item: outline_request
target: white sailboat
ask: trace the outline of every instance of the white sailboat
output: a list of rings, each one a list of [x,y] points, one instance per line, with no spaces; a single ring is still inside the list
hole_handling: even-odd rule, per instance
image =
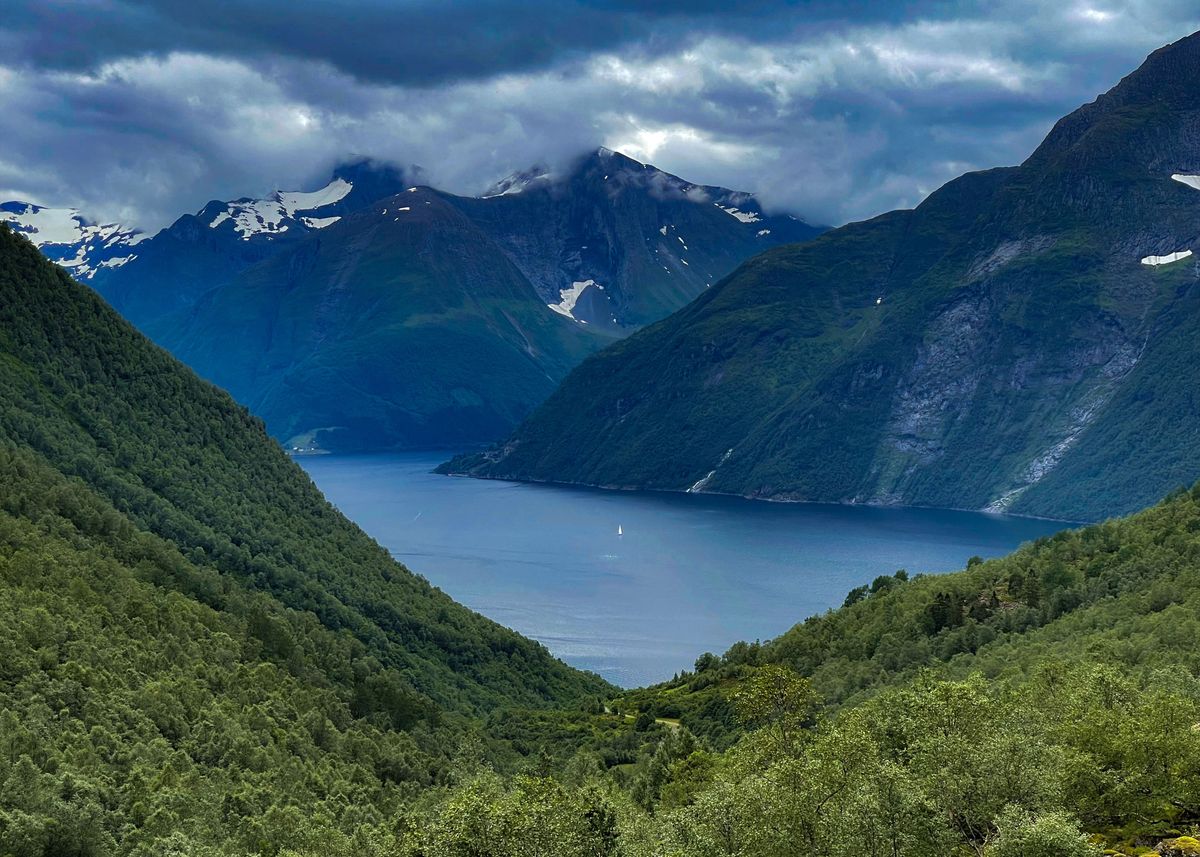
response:
[[[621,525],[618,525],[618,529],[617,534],[619,536],[623,536],[623,531]]]

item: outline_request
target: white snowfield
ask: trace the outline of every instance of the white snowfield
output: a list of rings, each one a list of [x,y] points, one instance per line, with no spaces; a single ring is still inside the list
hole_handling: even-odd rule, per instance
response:
[[[309,211],[339,202],[352,190],[352,184],[338,177],[320,190],[308,193],[298,192],[277,192],[275,195],[286,210],[292,214],[298,211]]]
[[[229,202],[226,209],[209,223],[210,228],[216,228],[227,220],[233,220],[235,229],[243,240],[249,240],[256,235],[263,234],[270,236],[287,231],[289,227],[284,221],[298,219],[307,227],[317,229],[326,227],[339,220],[340,216],[320,217],[298,217],[299,212],[314,211],[341,201],[352,189],[352,184],[338,177],[320,190],[312,192],[287,192],[277,191],[268,198],[259,200],[241,199]]]
[[[1200,190],[1200,176],[1195,175],[1173,174],[1171,178],[1194,189]]]
[[[18,203],[25,207],[21,212],[0,211],[0,221],[16,224],[15,229],[23,233],[37,246],[74,244],[84,241],[110,246],[118,241],[133,245],[149,236],[116,224],[90,224],[75,208],[49,208],[26,203]]]
[[[327,227],[340,220],[340,216],[335,215],[328,217],[302,217],[301,221],[307,226],[314,229],[319,229]]]
[[[1142,265],[1155,266],[1169,264],[1192,256],[1192,250],[1183,250],[1160,256],[1152,255],[1144,257],[1140,260]]]
[[[584,281],[574,281],[569,289],[560,289],[560,302],[556,304],[547,304],[550,309],[562,315],[585,324],[586,322],[575,318],[572,311],[579,299],[587,289],[593,286],[603,291],[603,286],[597,283],[592,278]]]
[[[51,244],[74,244],[86,238],[85,228],[77,209],[47,208],[27,204],[23,212],[17,213],[5,211],[0,213],[0,219],[19,224],[19,230],[24,233],[39,247]]]
[[[755,223],[761,220],[757,213],[751,212],[744,212],[735,207],[731,207],[722,206],[717,203],[713,203],[723,211],[744,223]]]
[[[482,194],[481,198],[486,199],[490,199],[502,196],[512,195],[522,193],[526,188],[529,182],[514,182],[504,184],[503,189],[495,193]]]
[[[115,224],[92,224],[75,208],[50,208],[27,203],[10,204],[15,211],[0,210],[0,221],[9,223],[14,230],[23,234],[35,245],[60,265],[71,270],[77,278],[90,279],[100,267],[118,267],[133,259],[135,255],[115,255],[118,248],[131,247],[146,239],[149,235]]]

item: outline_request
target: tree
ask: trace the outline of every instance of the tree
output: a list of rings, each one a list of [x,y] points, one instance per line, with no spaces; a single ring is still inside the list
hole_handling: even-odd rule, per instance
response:
[[[1101,850],[1090,842],[1070,816],[1062,812],[1050,812],[1039,815],[1033,815],[1014,806],[1008,806],[997,820],[997,833],[994,842],[984,850],[985,857],[1099,857]]]
[[[878,575],[872,582],[870,589],[871,593],[874,594],[890,589],[898,584],[899,578],[889,575]]]
[[[779,665],[769,665],[758,668],[733,691],[732,699],[739,721],[752,728],[770,728],[786,744],[790,744],[797,731],[812,721],[817,699],[810,682],[787,667]]]
[[[843,607],[849,607],[864,600],[870,591],[868,585],[861,585],[849,591],[843,603]]]

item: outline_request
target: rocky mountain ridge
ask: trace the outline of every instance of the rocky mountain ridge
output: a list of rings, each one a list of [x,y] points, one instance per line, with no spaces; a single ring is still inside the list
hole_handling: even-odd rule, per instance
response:
[[[449,469],[478,475],[673,490],[703,490],[774,499],[989,509],[1072,519],[1094,519],[1137,509],[1200,474],[1200,437],[1196,433],[1200,350],[1187,333],[1200,321],[1200,271],[1191,255],[1200,247],[1200,97],[1200,36],[1192,36],[1156,52],[1113,90],[1063,119],[1022,166],[967,174],[947,184],[918,206],[833,230],[804,245],[777,248],[755,257],[683,310],[584,363],[524,426],[485,456],[457,461]]]

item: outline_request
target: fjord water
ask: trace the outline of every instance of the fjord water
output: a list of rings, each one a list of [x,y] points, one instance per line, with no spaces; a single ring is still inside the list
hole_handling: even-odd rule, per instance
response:
[[[561,659],[628,687],[667,679],[705,651],[722,652],[734,641],[772,638],[806,616],[841,604],[849,589],[904,567],[910,574],[960,569],[971,555],[1000,556],[1024,542],[1063,528],[1054,522],[957,511],[766,503],[727,497],[612,491],[445,477],[430,472],[447,453],[307,457],[299,460],[329,499],[402,562],[459,601],[544,644]]]

